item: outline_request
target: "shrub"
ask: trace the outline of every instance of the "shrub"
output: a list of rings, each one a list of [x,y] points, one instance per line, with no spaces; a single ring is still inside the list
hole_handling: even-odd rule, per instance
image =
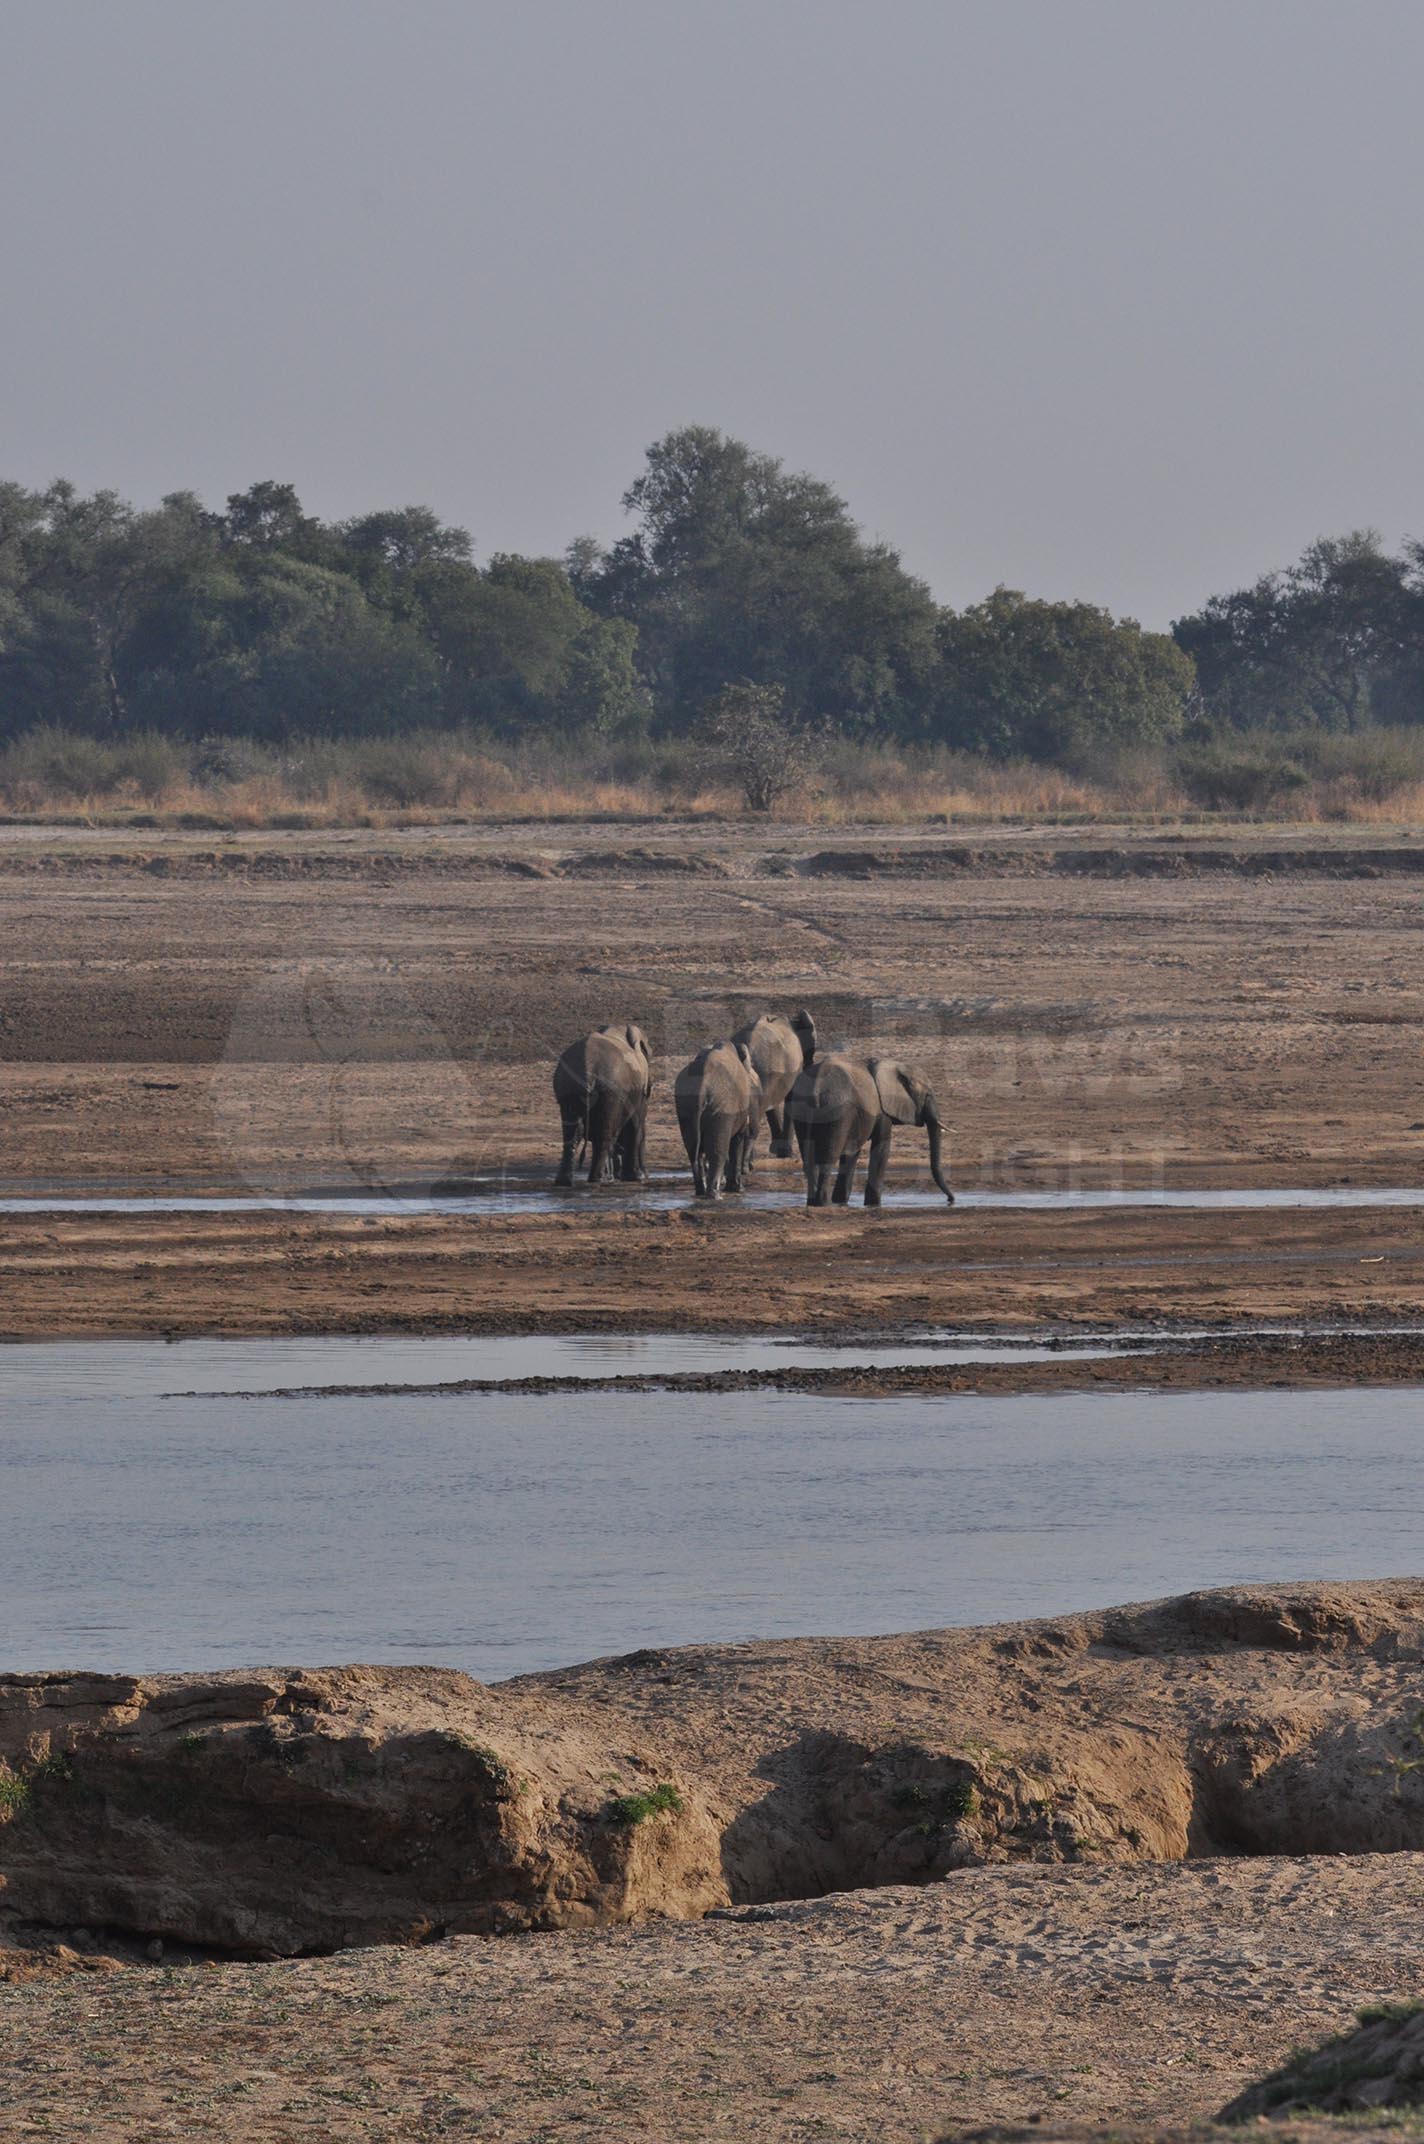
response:
[[[1349,735],[1322,733],[1310,741],[1302,754],[1316,780],[1330,789],[1337,805],[1357,801],[1379,805],[1424,782],[1424,729],[1372,729]]]
[[[96,737],[41,724],[8,743],[0,757],[0,784],[10,794],[25,788],[67,798],[82,797],[114,786],[114,752]]]
[[[735,783],[752,811],[769,811],[776,802],[806,781],[816,761],[816,741],[804,727],[789,723],[783,716],[784,691],[780,685],[762,686],[744,681],[726,686],[706,708],[699,732],[710,775]]]
[[[173,740],[156,731],[140,731],[122,739],[113,747],[111,787],[129,782],[149,802],[155,802],[187,775],[187,755]]]
[[[1208,809],[1264,814],[1309,786],[1310,775],[1297,756],[1270,742],[1221,742],[1214,740],[1182,750],[1177,759],[1177,774],[1190,799]]]
[[[633,1793],[617,1797],[609,1803],[606,1814],[608,1824],[617,1829],[632,1829],[660,1813],[680,1813],[684,1805],[679,1791],[674,1785],[663,1783],[646,1792]]]

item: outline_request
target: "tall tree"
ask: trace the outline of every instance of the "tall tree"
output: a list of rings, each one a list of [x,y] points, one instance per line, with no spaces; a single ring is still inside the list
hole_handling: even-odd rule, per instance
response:
[[[1359,529],[1339,538],[1319,538],[1290,569],[1262,577],[1250,588],[1211,598],[1201,611],[1178,621],[1173,629],[1177,641],[1195,660],[1204,706],[1216,719],[1237,727],[1314,725],[1352,733],[1410,700],[1409,676],[1417,679],[1424,650],[1424,603],[1410,556],[1390,557],[1376,532]]]
[[[639,526],[604,555],[577,545],[568,560],[578,593],[607,613],[638,626],[639,661],[664,726],[687,727],[703,704],[732,679],[782,686],[789,715],[906,727],[934,665],[935,607],[924,585],[906,573],[893,549],[864,539],[844,502],[829,486],[708,427],[690,427],[671,433],[648,450],[646,466],[623,500]]]
[[[983,602],[959,614],[944,613],[930,733],[942,742],[995,755],[1056,761],[1090,749],[1152,742],[1173,735],[1183,724],[1193,684],[1192,662],[1170,639],[1084,603],[1040,601],[1001,587]]]

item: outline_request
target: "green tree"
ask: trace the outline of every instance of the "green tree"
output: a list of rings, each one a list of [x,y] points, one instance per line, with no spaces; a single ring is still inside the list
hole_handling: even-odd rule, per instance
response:
[[[0,665],[0,694],[10,728],[29,722],[66,722],[117,735],[128,723],[126,649],[149,603],[211,545],[211,526],[192,494],[173,493],[155,510],[139,513],[108,490],[85,497],[62,481],[31,500],[22,512],[11,497],[11,571],[17,555],[23,560],[22,587],[9,599],[5,659]],[[24,534],[17,542],[12,531],[22,521]]]
[[[624,496],[624,508],[638,519],[637,529],[602,555],[583,542],[570,553],[569,564],[576,592],[607,614],[627,619],[638,627],[639,664],[663,726],[687,726],[700,706],[733,678],[782,687],[788,712],[798,719],[848,719],[888,727],[907,727],[934,667],[936,611],[926,587],[905,572],[894,550],[864,539],[843,501],[829,486],[708,427],[690,427],[671,433],[648,450],[646,468]]]
[[[243,492],[229,495],[219,526],[225,542],[251,550],[282,553],[310,559],[321,558],[328,546],[327,533],[317,519],[306,515],[294,485],[264,479]]]
[[[455,716],[511,730],[537,724],[614,732],[640,726],[646,704],[632,664],[637,631],[625,621],[601,618],[580,602],[566,571],[557,561],[501,554],[492,559],[485,574],[449,567],[426,588],[425,609],[432,641],[448,667]]]
[[[1296,564],[1229,595],[1218,596],[1173,627],[1176,642],[1194,659],[1205,709],[1217,721],[1239,728],[1315,726],[1352,733],[1378,719],[1418,719],[1424,663],[1424,598],[1416,559],[1408,549],[1402,558],[1390,557],[1375,531],[1359,530],[1311,544]]]
[[[1060,760],[1091,749],[1152,742],[1175,735],[1185,719],[1194,680],[1191,660],[1169,639],[1086,603],[1041,601],[1001,587],[983,602],[959,614],[944,612],[940,632],[940,662],[928,732],[941,741],[1003,757]]]

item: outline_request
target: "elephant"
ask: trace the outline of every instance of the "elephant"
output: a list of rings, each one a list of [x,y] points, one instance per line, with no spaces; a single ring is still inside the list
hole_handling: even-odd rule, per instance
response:
[[[554,1069],[553,1086],[561,1117],[563,1149],[555,1184],[565,1186],[573,1184],[576,1149],[591,1148],[588,1183],[603,1183],[611,1161],[616,1177],[637,1183],[645,1179],[645,1118],[652,1082],[651,1051],[641,1027],[630,1024],[607,1026],[568,1046]]]
[[[731,1042],[747,1047],[761,1083],[764,1108],[770,1134],[770,1152],[774,1157],[787,1158],[793,1153],[791,1126],[785,1102],[797,1077],[814,1058],[817,1037],[813,1016],[803,1008],[789,1016],[765,1014],[732,1033]]]
[[[864,1202],[867,1207],[879,1207],[894,1125],[921,1125],[928,1131],[930,1174],[951,1205],[955,1199],[941,1168],[941,1127],[934,1095],[911,1069],[892,1059],[830,1054],[814,1060],[797,1078],[790,1096],[790,1111],[806,1174],[808,1207],[848,1203],[861,1148],[871,1142]]]
[[[743,1188],[749,1151],[761,1126],[762,1086],[747,1045],[724,1041],[703,1049],[676,1075],[675,1100],[679,1124],[690,1163],[697,1196],[719,1200],[724,1189],[736,1192]]]

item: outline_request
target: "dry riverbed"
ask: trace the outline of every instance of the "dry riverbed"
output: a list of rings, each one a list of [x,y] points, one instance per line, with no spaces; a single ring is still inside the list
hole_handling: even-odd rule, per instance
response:
[[[208,2136],[262,2144],[435,2144],[444,2139],[759,2144],[830,2138],[905,2144],[1001,2122],[1051,2140],[1063,2122],[1113,2136],[1204,2120],[1298,2046],[1345,2028],[1359,2005],[1420,1992],[1417,1933],[1424,1906],[1424,1854],[1346,1859],[1229,1861],[1103,1869],[1044,1867],[968,1872],[932,1889],[889,1888],[755,1910],[751,1917],[489,1941],[475,1938],[277,1963],[84,1975],[0,1990],[0,2136],[114,2144]],[[1359,2144],[1371,2130],[1333,2131]]]
[[[810,1005],[827,1044],[892,1051],[920,1065],[939,1091],[960,1186],[1409,1186],[1424,1179],[1423,986],[1418,899],[1424,844],[1364,835],[957,834],[808,836],[804,831],[660,830],[487,828],[377,835],[189,837],[0,830],[0,1174],[14,1191],[260,1192],[421,1185],[509,1169],[514,1183],[546,1183],[556,1148],[549,1065],[569,1037],[610,1016],[639,1018],[659,1054],[649,1142],[653,1167],[680,1164],[669,1080],[691,1049],[763,1005]],[[0,1330],[11,1336],[107,1332],[839,1328],[1324,1318],[1378,1325],[1424,1315],[1424,1218],[1407,1210],[1023,1212],[894,1208],[893,1186],[923,1182],[922,1141],[898,1135],[890,1206],[879,1214],[632,1212],[587,1196],[556,1215],[0,1217]],[[795,1171],[781,1163],[759,1179],[794,1192]]]

